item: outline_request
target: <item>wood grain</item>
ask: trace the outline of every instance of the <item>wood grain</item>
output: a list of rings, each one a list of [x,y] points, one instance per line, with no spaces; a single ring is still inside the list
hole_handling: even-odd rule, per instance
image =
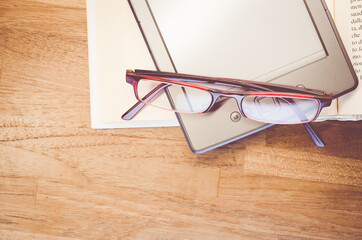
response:
[[[362,239],[362,122],[326,122],[314,124],[329,145],[323,149],[315,148],[302,126],[277,126],[216,150],[200,155],[191,153],[179,128],[94,130],[90,128],[86,17],[85,0],[1,0],[0,5],[0,239],[256,239]]]

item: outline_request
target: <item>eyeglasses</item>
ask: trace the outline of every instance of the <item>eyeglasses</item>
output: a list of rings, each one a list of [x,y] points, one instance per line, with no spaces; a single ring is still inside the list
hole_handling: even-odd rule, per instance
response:
[[[144,106],[149,105],[167,110],[183,113],[200,114],[215,110],[222,101],[228,98],[234,98],[238,105],[241,115],[249,119],[265,123],[280,124],[293,124],[304,123],[314,142],[319,146],[324,146],[323,142],[318,137],[318,136],[308,123],[315,120],[319,115],[322,108],[330,106],[332,99],[332,94],[327,94],[322,91],[304,88],[260,82],[234,79],[224,78],[215,78],[174,73],[143,70],[127,70],[126,77],[126,81],[133,86],[135,95],[139,102],[135,105],[121,117],[125,120],[131,120]],[[166,94],[161,93],[169,93],[173,98],[168,99]]]

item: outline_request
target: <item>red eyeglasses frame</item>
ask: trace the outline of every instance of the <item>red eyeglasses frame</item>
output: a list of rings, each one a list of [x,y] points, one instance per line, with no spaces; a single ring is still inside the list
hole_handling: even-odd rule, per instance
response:
[[[212,109],[218,98],[223,97],[228,97],[235,98],[238,104],[241,114],[247,118],[243,112],[241,104],[242,100],[245,96],[268,96],[302,98],[314,99],[318,101],[319,105],[318,111],[313,119],[307,122],[299,122],[304,124],[317,146],[323,147],[325,145],[314,130],[308,123],[315,120],[319,115],[321,110],[325,107],[330,106],[333,96],[322,91],[303,87],[298,87],[269,83],[227,78],[220,78],[200,76],[185,74],[167,72],[163,72],[147,70],[127,70],[126,75],[126,81],[133,86],[135,96],[139,101],[126,112],[123,114],[122,119],[126,120],[130,120],[140,112],[153,98],[157,97],[158,93],[169,83],[195,88],[202,90],[207,91],[211,94],[213,100],[209,107],[202,113],[208,112]],[[160,81],[160,85],[155,88],[144,97],[140,98],[137,91],[138,83],[141,79]],[[203,84],[220,85],[233,87],[237,87],[238,91],[234,89],[230,91],[199,85],[200,83]]]

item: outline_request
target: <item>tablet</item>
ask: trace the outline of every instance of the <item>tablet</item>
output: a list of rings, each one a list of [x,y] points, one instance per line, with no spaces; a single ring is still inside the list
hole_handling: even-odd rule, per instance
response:
[[[358,81],[336,29],[325,2],[318,0],[203,0],[128,0],[157,70],[170,71],[189,74],[260,81],[267,81],[294,86],[301,85],[308,88],[323,90],[337,97],[355,89]],[[272,125],[237,117],[239,110],[236,101],[231,98],[215,111],[200,115],[176,114],[192,152],[201,153],[234,141],[266,128]]]

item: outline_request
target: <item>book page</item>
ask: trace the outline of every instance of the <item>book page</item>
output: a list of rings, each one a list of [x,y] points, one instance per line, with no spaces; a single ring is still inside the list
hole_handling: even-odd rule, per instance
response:
[[[336,24],[346,48],[354,68],[357,74],[358,78],[360,82],[358,88],[352,92],[338,99],[339,103],[338,110],[338,115],[347,115],[362,114],[362,109],[361,105],[362,101],[362,88],[361,84],[362,78],[362,0],[353,0],[343,1],[335,0],[335,18]]]
[[[179,125],[174,114],[175,113],[152,107],[147,107],[131,121],[126,121],[121,119],[122,114],[125,112],[137,102],[132,86],[126,83],[126,69],[143,69],[154,70],[155,68],[143,38],[132,13],[127,1],[113,0],[88,0],[87,3],[90,67],[90,79],[92,128],[112,128],[135,127],[175,126]]]

